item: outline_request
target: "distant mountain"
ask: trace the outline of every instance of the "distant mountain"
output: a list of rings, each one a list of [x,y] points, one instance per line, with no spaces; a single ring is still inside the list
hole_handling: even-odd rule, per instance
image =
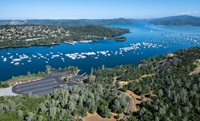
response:
[[[117,24],[131,24],[135,23],[135,20],[131,19],[118,18],[116,19],[95,19],[97,20],[93,19],[94,20],[86,19],[82,21],[84,21],[90,23],[102,25],[106,25]]]
[[[17,25],[28,24],[45,25],[61,26],[68,27],[73,26],[77,26],[94,25],[103,25],[120,24],[133,24],[135,21],[132,19],[116,18],[118,19],[82,19],[72,20],[66,19],[54,20],[46,19],[38,20],[40,19],[23,20],[0,20],[0,25]]]
[[[157,25],[189,25],[196,26],[200,26],[200,17],[189,16],[187,15],[183,15],[181,16],[176,16],[161,18],[150,20],[149,22],[154,24]]]

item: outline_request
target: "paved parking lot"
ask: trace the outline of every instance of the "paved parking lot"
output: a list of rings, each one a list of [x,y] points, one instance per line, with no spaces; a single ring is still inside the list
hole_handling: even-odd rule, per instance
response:
[[[65,75],[69,75],[72,74],[72,71],[68,71],[66,72],[54,72],[50,74],[46,77],[42,79],[37,81],[29,82],[22,84],[18,84],[20,85],[13,86],[12,90],[14,93],[21,94],[38,95],[38,96],[45,95],[51,93],[54,89],[59,88],[60,88],[67,83],[62,82],[59,78]]]

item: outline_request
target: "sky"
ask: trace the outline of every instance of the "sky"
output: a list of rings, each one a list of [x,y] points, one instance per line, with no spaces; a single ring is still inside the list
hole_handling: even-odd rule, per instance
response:
[[[187,15],[200,16],[200,0],[0,0],[0,19],[99,19],[122,18],[131,18],[136,19],[159,18],[169,16],[183,15]]]

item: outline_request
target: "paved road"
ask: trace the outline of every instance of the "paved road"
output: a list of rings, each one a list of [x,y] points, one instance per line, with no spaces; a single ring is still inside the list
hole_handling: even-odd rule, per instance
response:
[[[54,72],[50,74],[46,77],[42,79],[37,81],[29,82],[22,84],[18,84],[20,85],[13,86],[12,90],[14,93],[21,94],[29,94],[34,96],[37,95],[39,96],[44,95],[51,93],[54,89],[59,88],[61,88],[61,84],[62,85],[68,84],[66,85],[71,86],[71,84],[65,83],[60,80],[60,77],[67,75],[73,74],[72,73],[72,71],[68,71],[64,72]]]
[[[129,118],[130,111],[132,110],[134,103],[131,97],[127,94],[119,90],[118,89],[117,83],[118,83],[117,77],[115,77],[114,80],[114,84],[115,88],[125,96],[129,98],[130,98],[130,100],[128,106],[124,112],[123,120],[124,118],[125,120]]]
[[[125,93],[122,93],[125,95],[131,99],[130,100],[128,106],[125,111],[124,114],[123,119],[125,119],[125,120],[129,118],[130,112],[132,110],[134,102],[133,102],[132,98],[129,97],[129,95]]]
[[[0,96],[13,96],[18,95],[12,92],[12,87],[7,87],[9,88],[4,88],[0,89]]]

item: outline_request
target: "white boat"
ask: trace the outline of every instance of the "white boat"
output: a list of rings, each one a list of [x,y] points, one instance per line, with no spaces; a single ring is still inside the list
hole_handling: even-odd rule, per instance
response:
[[[34,58],[38,57],[37,56],[33,54],[32,57]]]
[[[21,61],[21,59],[14,59],[11,61],[16,62]]]
[[[64,62],[65,62],[65,59],[63,58],[60,59]]]
[[[3,61],[6,62],[7,60],[7,58],[3,58]]]
[[[71,57],[71,59],[75,60],[77,58],[75,57]]]
[[[65,41],[64,42],[64,43],[72,45],[74,45],[78,42],[72,41],[67,41],[69,42]]]
[[[11,59],[14,57],[12,56],[8,57]]]
[[[89,43],[94,41],[91,40],[82,40],[78,42],[82,43]]]
[[[59,57],[61,55],[52,55],[52,58]]]
[[[13,64],[17,66],[18,64],[19,66],[19,62],[17,62]]]

